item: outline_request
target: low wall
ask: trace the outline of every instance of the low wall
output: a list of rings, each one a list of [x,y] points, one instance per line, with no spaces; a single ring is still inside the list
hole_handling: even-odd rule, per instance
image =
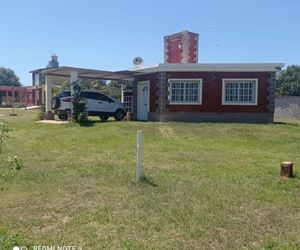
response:
[[[277,119],[300,119],[300,96],[290,96],[286,97],[276,97],[275,100],[275,109],[274,118]]]

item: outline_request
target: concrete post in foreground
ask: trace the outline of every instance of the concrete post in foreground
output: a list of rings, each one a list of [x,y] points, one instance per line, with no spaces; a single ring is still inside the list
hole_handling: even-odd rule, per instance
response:
[[[140,180],[142,176],[142,155],[143,151],[142,144],[142,132],[143,131],[139,130],[137,132],[137,168],[136,175],[137,181],[141,181]]]
[[[46,96],[46,101],[45,106],[46,112],[47,114],[50,110],[51,112],[51,103],[52,95],[51,88],[51,84],[49,80],[49,78],[46,74],[45,78],[45,82]]]
[[[281,162],[281,170],[280,175],[283,177],[292,178],[293,176],[293,163],[291,162]]]
[[[78,72],[76,71],[71,71],[70,80],[70,85],[71,95],[73,98],[74,94],[74,84],[78,79]],[[73,104],[71,107],[71,113],[73,116]]]

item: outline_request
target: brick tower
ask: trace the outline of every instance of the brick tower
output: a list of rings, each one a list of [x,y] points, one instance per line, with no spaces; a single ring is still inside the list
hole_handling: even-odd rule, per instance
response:
[[[164,63],[198,63],[198,46],[199,34],[190,32],[188,31],[185,31],[181,32],[170,35],[164,37]]]

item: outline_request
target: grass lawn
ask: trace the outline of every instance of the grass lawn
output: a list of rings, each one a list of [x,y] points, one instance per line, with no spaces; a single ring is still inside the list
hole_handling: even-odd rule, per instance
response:
[[[11,130],[11,138],[5,142],[0,160],[0,249],[11,249],[15,244],[32,246],[37,245],[70,245],[81,246],[85,249],[300,249],[300,123],[285,124],[281,123],[264,125],[219,123],[184,123],[96,122],[91,127],[82,127],[71,123],[62,125],[44,124],[36,123],[37,111],[18,111],[18,117],[9,117],[9,110],[0,110],[0,121],[7,123]],[[142,129],[144,138],[144,172],[148,181],[137,185],[135,178],[136,133],[137,129]],[[285,160],[294,161],[296,178],[286,180],[279,177],[279,163]],[[8,166],[7,157],[19,156],[24,161],[24,168],[19,171],[12,171]]]

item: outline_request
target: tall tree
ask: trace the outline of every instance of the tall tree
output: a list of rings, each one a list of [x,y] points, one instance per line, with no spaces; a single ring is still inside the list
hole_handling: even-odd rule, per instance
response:
[[[276,95],[279,96],[300,96],[300,66],[296,65],[291,65],[281,72],[281,73],[277,80],[276,87]]]
[[[0,86],[21,86],[21,84],[18,78],[13,70],[8,68],[0,67]]]

